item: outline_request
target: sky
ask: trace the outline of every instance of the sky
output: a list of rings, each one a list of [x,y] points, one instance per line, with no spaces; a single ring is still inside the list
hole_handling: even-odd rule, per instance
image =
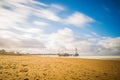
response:
[[[74,49],[77,48],[80,55],[96,55],[100,56],[101,55],[106,56],[115,55],[119,56],[120,54],[120,0],[8,0],[0,0],[0,49],[5,49],[9,51],[17,51],[25,53],[74,53]]]

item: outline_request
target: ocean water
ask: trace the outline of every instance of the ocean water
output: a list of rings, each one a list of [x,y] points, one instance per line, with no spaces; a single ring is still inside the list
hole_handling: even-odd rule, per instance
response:
[[[70,56],[67,58],[81,58],[92,59],[96,59],[109,60],[120,60],[120,56],[79,56],[73,57],[75,56]]]
[[[65,56],[52,55],[45,55],[41,57],[53,57],[66,58],[78,58],[91,59],[96,59],[109,60],[120,60],[120,56],[67,56],[63,57]]]

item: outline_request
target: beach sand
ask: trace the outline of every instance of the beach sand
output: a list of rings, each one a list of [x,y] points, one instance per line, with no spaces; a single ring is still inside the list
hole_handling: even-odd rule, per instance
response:
[[[120,60],[104,60],[90,59],[72,58],[68,58],[50,57],[32,56],[27,55],[25,56],[16,56],[0,55],[0,80],[120,80]]]

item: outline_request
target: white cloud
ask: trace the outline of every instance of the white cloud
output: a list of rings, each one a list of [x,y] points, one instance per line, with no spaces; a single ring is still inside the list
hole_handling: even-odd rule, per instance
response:
[[[1,38],[5,38],[5,39],[14,39],[14,37],[17,39],[19,39],[19,35],[13,32],[10,31],[2,30],[2,31],[0,31]],[[14,36],[14,37],[13,36]]]
[[[58,17],[56,13],[55,13],[50,10],[44,9],[37,10],[37,13],[34,14],[37,15],[39,17],[43,18],[54,21],[60,21],[60,17]]]
[[[63,30],[60,30],[56,33],[51,34],[49,38],[49,43],[47,45],[48,48],[63,48],[68,49],[81,48],[90,46],[92,44],[90,42],[86,40],[75,36],[75,35],[72,30],[68,28],[64,28]]]
[[[1,31],[0,32],[0,36],[1,34],[0,39],[0,47],[15,47],[20,44],[18,43],[20,40],[20,36],[17,34],[9,31],[3,30]]]
[[[45,11],[46,7],[49,7],[49,5],[39,2],[32,0],[9,0],[11,1],[6,0],[2,0],[0,4],[0,34],[1,35],[0,38],[1,39],[0,43],[0,47],[12,47],[10,48],[14,47],[19,48],[19,47],[23,48],[21,47],[26,47],[28,48],[33,46],[34,47],[44,47],[43,44],[43,43],[45,40],[46,35],[44,34],[42,29],[35,26],[32,26],[33,24],[29,22],[28,21],[31,15],[32,17],[33,15],[33,13],[37,13],[36,9],[37,10],[40,10],[34,5],[40,5],[39,8],[43,10],[43,15],[44,13],[44,9]],[[37,22],[35,19],[35,24],[43,26],[48,25],[47,23],[43,22]],[[52,13],[52,11],[48,10],[48,13],[49,11],[51,16],[52,14],[52,18],[50,15],[51,18],[48,19],[56,18],[57,16],[54,17],[55,13]],[[49,15],[47,15],[42,18],[45,18]],[[44,8],[40,7],[43,6],[44,6]],[[38,17],[40,16],[35,15]]]
[[[6,1],[8,0],[3,0],[2,2],[1,0],[0,10],[1,14],[0,12],[0,29],[7,29],[16,27],[16,26],[17,25],[19,24],[18,23],[25,25],[26,24],[28,19],[30,19],[30,16],[36,15],[34,16],[39,17],[41,18],[50,20],[55,21],[59,21],[60,19],[60,17],[56,14],[58,13],[56,13],[51,10],[49,10],[49,7],[51,7],[51,5],[44,4],[44,3],[32,0],[14,0]],[[47,25],[47,22],[45,25],[45,22],[41,22],[41,23],[36,22],[34,23],[38,24],[42,26]],[[36,4],[40,5],[39,8],[35,6]],[[42,6],[46,6],[44,8],[40,7]],[[21,27],[21,25],[19,26],[17,26],[17,27]]]
[[[62,11],[66,9],[64,7],[57,4],[51,4],[51,8],[52,6],[54,8]]]
[[[16,25],[13,29],[20,31],[18,32],[29,33],[34,33],[38,34],[43,32],[43,30],[39,28],[29,27],[24,27],[26,28],[22,27],[22,28]]]
[[[120,50],[120,37],[116,38],[106,38],[100,41],[101,42],[97,43],[105,48],[111,48],[111,49],[115,48],[119,48]]]
[[[33,23],[39,26],[47,26],[48,24],[48,23],[41,21],[34,21]]]
[[[42,32],[42,30],[37,28],[28,28],[30,29],[26,30],[26,32],[31,33],[38,33]]]
[[[16,26],[17,23],[21,23],[25,22],[28,17],[30,14],[31,8],[23,5],[21,3],[20,5],[18,0],[18,3],[16,1],[10,0],[12,1],[7,2],[9,1],[4,1],[0,2],[2,3],[0,6],[0,13],[1,11],[0,16],[0,28],[5,29]],[[2,6],[6,6],[10,8],[12,9],[7,9]]]
[[[95,22],[93,21],[95,20],[91,18],[84,14],[79,12],[76,12],[71,15],[66,19],[65,20],[66,23],[71,24],[78,27],[83,27],[89,23]]]
[[[48,7],[48,5],[44,3],[33,0],[31,0],[31,3],[36,4],[41,6]]]
[[[32,34],[25,33],[27,34],[23,33],[25,34],[19,34],[9,31],[5,31],[7,30],[3,31],[4,30],[1,31],[0,32],[0,36],[1,34],[0,41],[1,39],[0,43],[0,47],[6,48],[10,47],[8,48],[17,48],[15,49],[20,48],[43,48],[44,46],[43,42],[45,40],[43,39],[36,39],[39,37],[40,38],[44,38],[40,36],[41,35],[43,34],[40,34],[39,36],[35,36]]]
[[[22,38],[23,37],[25,39],[32,39],[33,36],[29,34],[23,34]]]

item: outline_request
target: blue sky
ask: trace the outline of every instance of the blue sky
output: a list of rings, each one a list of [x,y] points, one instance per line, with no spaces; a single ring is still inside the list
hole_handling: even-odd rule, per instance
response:
[[[120,36],[120,26],[119,28],[120,24],[120,0],[39,0],[41,1],[48,4],[55,3],[65,6],[68,10],[69,11],[65,13],[62,15],[67,14],[68,14],[74,11],[78,11],[83,13],[91,17],[96,20],[96,21],[97,22],[92,25],[93,27],[88,28],[103,36],[107,36],[116,37]]]
[[[62,51],[66,51],[69,53],[73,53],[75,48],[78,48],[80,54],[83,55],[120,55],[120,25],[119,20],[120,22],[120,0],[8,0],[1,0],[0,3],[0,48],[3,49],[18,51],[26,53],[26,52],[35,53],[54,53]]]

